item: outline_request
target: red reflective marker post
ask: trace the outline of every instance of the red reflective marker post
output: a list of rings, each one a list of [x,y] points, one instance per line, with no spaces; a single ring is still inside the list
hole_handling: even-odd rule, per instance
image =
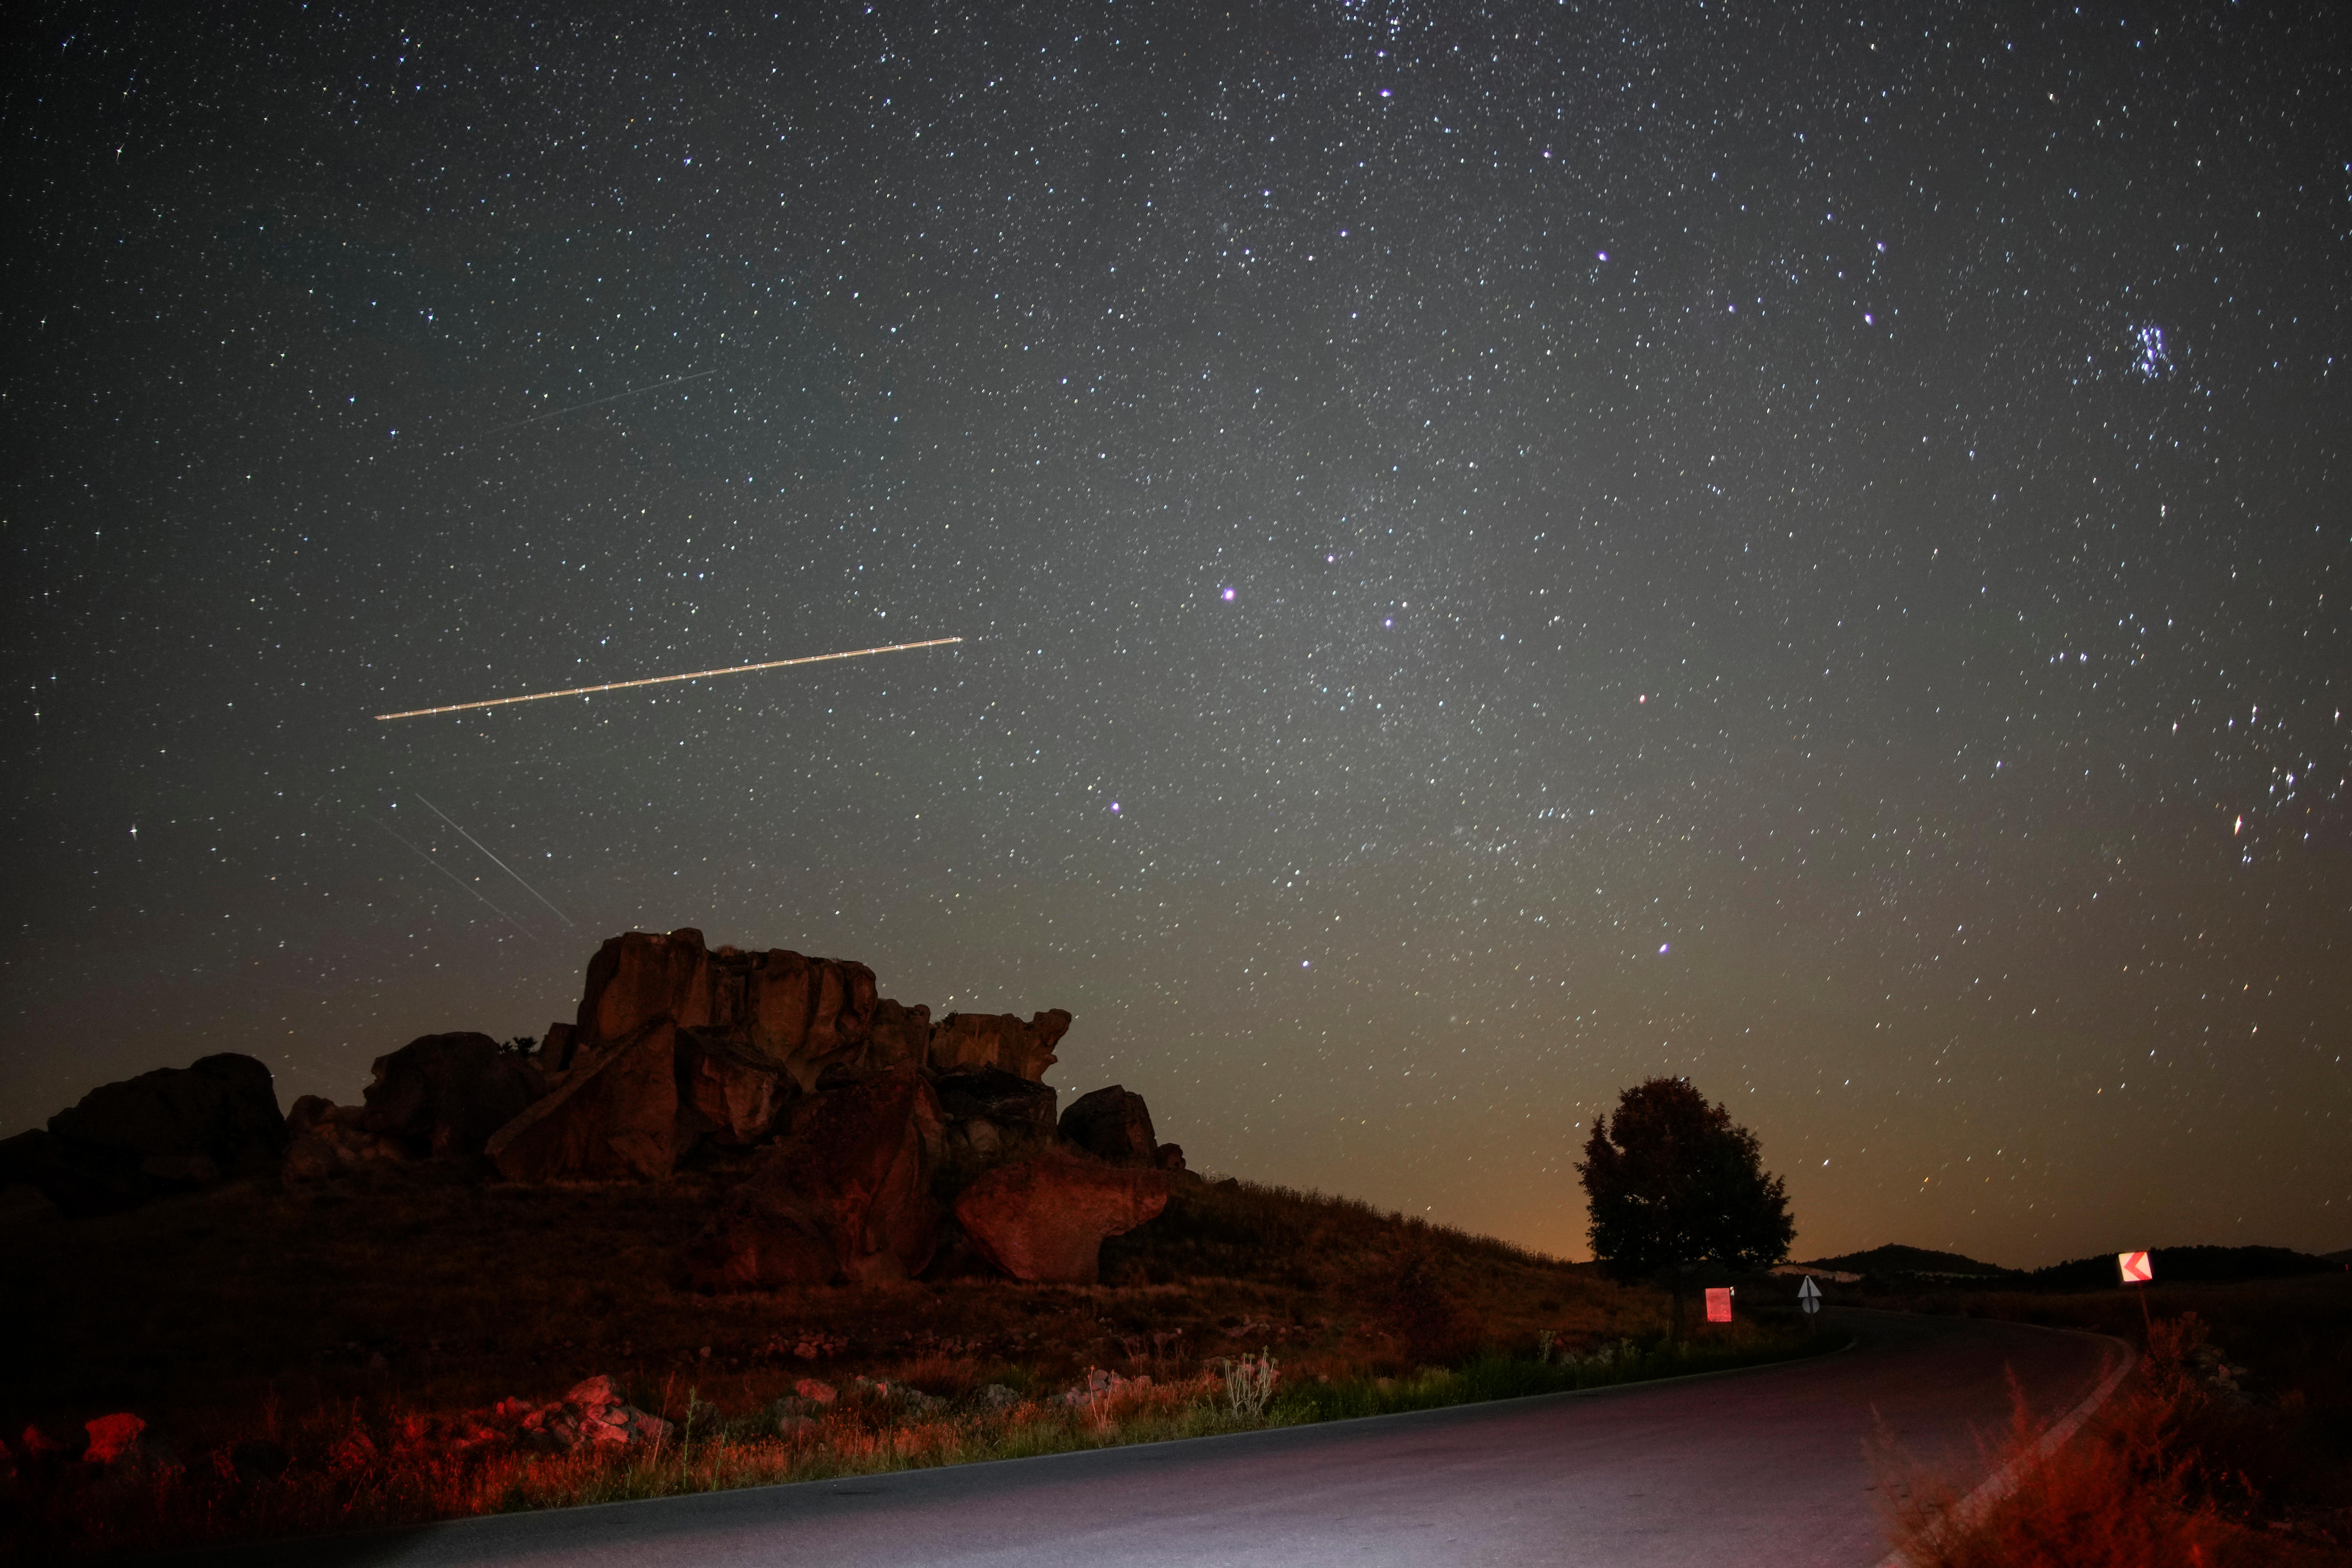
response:
[[[2121,1282],[2126,1286],[2137,1285],[2145,1286],[2152,1283],[2152,1264],[2149,1252],[2143,1250],[2118,1253],[2117,1258]],[[2140,1294],[2144,1321],[2152,1340],[2152,1321],[2147,1304],[2146,1293]]]
[[[1706,1319],[1710,1323],[1727,1323],[1733,1321],[1732,1300],[1734,1291],[1729,1288],[1709,1288],[1706,1289]]]

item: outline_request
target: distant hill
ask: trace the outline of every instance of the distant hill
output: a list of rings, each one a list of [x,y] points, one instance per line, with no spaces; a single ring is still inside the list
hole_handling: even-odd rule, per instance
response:
[[[2015,1271],[1956,1254],[1895,1244],[1887,1244],[1866,1251],[1809,1261],[1807,1267],[1868,1275],[1910,1274],[1927,1275],[2002,1276]]]
[[[2320,1257],[2279,1247],[2192,1246],[2152,1249],[2151,1261],[2155,1283],[2216,1282],[2289,1277],[2342,1270],[2348,1256]],[[2104,1254],[2035,1269],[2026,1278],[2029,1287],[2064,1289],[2112,1287],[2119,1285],[2116,1256]]]

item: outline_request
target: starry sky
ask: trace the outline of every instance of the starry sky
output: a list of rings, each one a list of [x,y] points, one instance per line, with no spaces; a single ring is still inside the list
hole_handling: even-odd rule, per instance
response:
[[[1578,1147],[1622,1087],[1684,1074],[1756,1131],[1790,1191],[1802,1258],[1901,1240],[2020,1265],[2150,1244],[2352,1245],[2352,517],[2350,31],[2331,5],[1120,3],[1107,4],[30,8],[14,16],[0,118],[10,224],[0,498],[6,596],[0,1135],[34,1125],[99,1082],[225,1049],[268,1060],[281,1093],[356,1100],[372,1058],[425,1031],[533,1034],[570,1012],[596,942],[633,927],[864,960],[909,1004],[1077,1015],[1054,1082],[1136,1089],[1197,1167],[1318,1187],[1583,1257]],[[387,724],[377,712],[947,636],[956,647]]]

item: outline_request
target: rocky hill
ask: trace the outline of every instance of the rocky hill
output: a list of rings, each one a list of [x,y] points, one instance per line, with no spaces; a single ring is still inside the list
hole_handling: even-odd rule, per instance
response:
[[[1110,1084],[1064,1107],[1044,1078],[1072,1020],[1067,1011],[943,1016],[879,995],[872,970],[851,961],[708,946],[698,930],[611,938],[590,962],[576,1014],[525,1049],[475,1032],[427,1035],[380,1058],[358,1106],[304,1097],[281,1116],[268,1069],[252,1058],[226,1054],[100,1088],[37,1130],[0,1142],[0,1217],[117,1213],[159,1197],[269,1173],[293,1185],[417,1170],[524,1185],[654,1182],[689,1167],[727,1173],[729,1194],[676,1258],[688,1279],[706,1291],[991,1274],[1029,1282],[1092,1283],[1103,1242],[1158,1215],[1185,1169],[1181,1148],[1159,1142],[1142,1096]]]

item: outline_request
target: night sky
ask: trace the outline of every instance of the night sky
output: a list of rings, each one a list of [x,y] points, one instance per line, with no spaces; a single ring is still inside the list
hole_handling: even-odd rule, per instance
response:
[[[1622,1087],[1684,1074],[1753,1129],[1790,1184],[1801,1258],[1900,1240],[2021,1265],[2150,1244],[2352,1245],[2352,34],[2336,5],[1450,5],[1445,3],[583,7],[48,7],[8,24],[5,405],[6,933],[0,980],[0,1135],[34,1125],[99,1082],[228,1049],[268,1060],[280,1092],[356,1100],[372,1058],[426,1031],[534,1034],[571,1011],[596,942],[630,928],[864,960],[898,998],[947,1011],[1073,1010],[1056,1086],[1133,1088],[1196,1167],[1329,1190],[1583,1257],[1578,1146]],[[961,646],[389,724],[390,710],[947,636]]]

